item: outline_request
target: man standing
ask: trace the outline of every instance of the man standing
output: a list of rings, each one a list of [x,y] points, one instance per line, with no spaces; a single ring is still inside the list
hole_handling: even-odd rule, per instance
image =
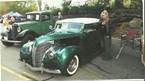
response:
[[[61,20],[63,17],[61,13],[62,12],[58,12],[58,20]]]
[[[112,57],[110,53],[111,51],[111,33],[109,25],[109,14],[107,10],[103,10],[100,15],[100,38],[102,50],[104,51],[103,55],[103,59],[111,59]]]

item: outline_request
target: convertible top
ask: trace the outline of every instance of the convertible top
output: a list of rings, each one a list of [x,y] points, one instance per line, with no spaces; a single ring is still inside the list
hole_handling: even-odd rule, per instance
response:
[[[71,18],[67,19],[59,20],[55,23],[62,23],[69,22],[72,23],[70,22],[75,23],[79,23],[88,24],[95,23],[99,22],[99,19],[95,18]]]

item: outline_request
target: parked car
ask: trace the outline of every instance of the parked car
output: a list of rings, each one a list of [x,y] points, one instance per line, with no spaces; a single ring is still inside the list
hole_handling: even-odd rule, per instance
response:
[[[51,13],[52,12],[44,11],[35,11],[37,12],[32,12],[26,13],[26,17],[27,21],[23,22],[14,23],[12,26],[12,28],[8,31],[1,34],[2,35],[2,39],[1,40],[3,44],[3,45],[8,46],[10,46],[14,44],[15,43],[20,43],[22,45],[29,41],[30,40],[34,40],[34,38],[39,36],[43,34],[45,34],[51,31],[53,30],[51,30],[55,23],[55,22]]]
[[[52,32],[45,35],[43,35],[37,38],[33,41],[31,41],[23,45],[23,46],[20,50],[20,60],[24,62],[30,69],[38,71],[44,71],[52,73],[61,73],[65,75],[72,75],[76,73],[80,64],[82,58],[85,56],[91,55],[92,53],[96,52],[98,47],[100,43],[99,38],[100,40],[100,35],[99,31],[98,26],[99,19],[93,18],[69,18],[71,19],[66,19],[57,21],[55,25],[55,30]]]

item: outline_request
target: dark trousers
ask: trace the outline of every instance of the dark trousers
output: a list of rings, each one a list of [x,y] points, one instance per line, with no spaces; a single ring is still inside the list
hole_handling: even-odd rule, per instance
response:
[[[104,35],[103,37],[102,35],[100,41],[103,52],[103,58],[110,58],[111,56],[111,47],[112,41],[111,36],[107,35]]]

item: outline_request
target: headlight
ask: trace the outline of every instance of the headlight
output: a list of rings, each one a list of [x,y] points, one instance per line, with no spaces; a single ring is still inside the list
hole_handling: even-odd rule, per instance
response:
[[[19,26],[17,29],[17,32],[21,32],[21,28]]]
[[[28,51],[30,55],[32,51],[32,46],[33,45],[29,46]]]
[[[54,51],[53,47],[51,47],[45,52],[48,54],[48,58],[51,59],[55,58],[54,57],[55,52]]]

